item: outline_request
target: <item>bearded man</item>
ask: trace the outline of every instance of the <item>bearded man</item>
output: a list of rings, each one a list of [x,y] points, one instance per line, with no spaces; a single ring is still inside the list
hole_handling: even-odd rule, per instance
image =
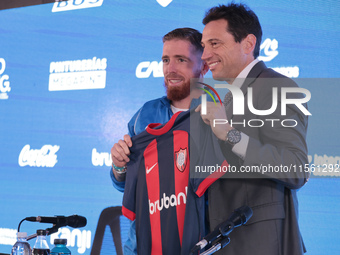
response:
[[[203,52],[203,48],[201,44],[202,34],[197,30],[190,28],[179,28],[170,32],[163,37],[163,51],[162,58],[163,64],[164,82],[166,90],[166,96],[146,102],[134,115],[128,124],[129,134],[124,135],[124,138],[115,143],[111,149],[111,153],[113,164],[110,172],[113,185],[117,190],[123,192],[125,187],[126,165],[129,161],[130,149],[132,145],[131,137],[144,131],[148,124],[153,123],[166,123],[177,111],[185,111],[196,106],[190,95],[191,90],[190,79],[195,78],[202,78],[208,70],[208,67],[201,58]],[[124,246],[124,254],[137,254],[136,235],[134,222],[132,222],[128,240]]]

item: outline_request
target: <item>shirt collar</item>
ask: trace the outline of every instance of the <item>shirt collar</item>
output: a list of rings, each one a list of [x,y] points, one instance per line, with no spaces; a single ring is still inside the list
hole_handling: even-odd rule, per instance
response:
[[[232,85],[236,86],[240,88],[243,84],[248,75],[251,70],[259,61],[258,59],[255,59],[245,67],[239,74],[234,81]]]

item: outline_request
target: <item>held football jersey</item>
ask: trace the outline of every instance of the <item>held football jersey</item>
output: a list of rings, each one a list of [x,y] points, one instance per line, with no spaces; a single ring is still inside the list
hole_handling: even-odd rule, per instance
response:
[[[165,125],[155,124],[150,124],[145,131],[136,136],[132,137],[133,146],[131,148],[130,162],[128,164],[122,211],[125,216],[131,220],[136,220],[137,254],[150,254],[154,255],[169,254],[189,254],[191,249],[205,234],[205,200],[203,194],[212,183],[224,173],[215,172],[206,178],[190,178],[190,169],[196,165],[218,164],[222,166],[228,166],[220,149],[217,139],[213,134],[210,127],[203,122],[198,112],[177,112]]]

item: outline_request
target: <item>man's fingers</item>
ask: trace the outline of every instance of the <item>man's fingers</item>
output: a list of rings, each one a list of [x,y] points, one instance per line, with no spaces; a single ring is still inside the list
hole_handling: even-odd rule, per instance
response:
[[[127,134],[125,136],[124,134],[124,139],[125,143],[129,146],[127,147],[132,147],[132,142],[131,137]]]
[[[127,164],[126,163],[123,159],[122,157],[117,151],[114,147],[112,147],[111,152],[111,157],[114,165],[118,167],[123,167]]]
[[[114,164],[119,167],[125,166],[127,162],[131,161],[130,160],[128,156],[129,154],[130,156],[130,151],[128,145],[123,140],[119,140],[118,143],[114,144],[114,145],[111,150],[112,159]]]
[[[123,155],[124,160],[129,157],[126,156],[130,155],[130,150],[128,144],[123,140],[119,140],[117,146],[116,145],[117,150],[121,155],[122,157]]]

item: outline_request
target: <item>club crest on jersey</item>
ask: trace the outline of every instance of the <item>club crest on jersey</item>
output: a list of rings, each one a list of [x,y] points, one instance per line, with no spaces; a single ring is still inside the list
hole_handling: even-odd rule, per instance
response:
[[[176,166],[179,171],[183,172],[186,166],[187,162],[187,148],[183,149],[178,150],[180,151],[175,152],[175,160]]]

